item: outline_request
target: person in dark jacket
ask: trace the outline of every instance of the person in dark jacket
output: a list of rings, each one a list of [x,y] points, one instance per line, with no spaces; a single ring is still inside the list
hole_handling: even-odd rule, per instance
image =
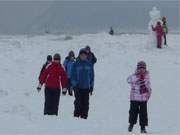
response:
[[[94,54],[91,50],[90,46],[86,46],[85,49],[87,53],[87,59],[94,67],[94,65],[97,61],[97,59]]]
[[[114,35],[114,31],[112,27],[110,27],[109,35],[110,33],[110,35]]]
[[[72,71],[73,64],[74,64],[76,60],[75,55],[76,54],[72,51],[71,50],[66,58],[65,57],[64,63],[65,64],[63,64],[67,74],[68,78],[68,86],[67,87],[68,93],[71,97],[73,94],[73,90],[71,81]],[[66,95],[66,93],[63,94]]]
[[[46,69],[47,65],[51,63],[52,61],[52,56],[50,55],[47,56],[47,60],[46,63],[42,66],[39,76],[40,79],[40,76],[45,69]]]
[[[74,113],[74,117],[79,117],[83,119],[87,119],[88,115],[89,107],[89,95],[91,95],[93,89],[92,89],[94,81],[94,73],[92,64],[87,61],[87,53],[85,49],[81,49],[79,53],[79,59],[74,63],[72,73],[72,84],[74,88],[75,99],[74,104],[75,108]]]
[[[67,91],[66,86],[67,88],[67,76],[65,71],[64,70],[64,69],[60,63],[60,59],[61,59],[59,54],[55,54],[53,58],[53,62],[50,64],[48,66],[43,72],[40,76],[38,88],[37,86],[38,93],[40,91],[43,84],[45,84],[45,98],[44,111],[44,115],[58,115],[58,109],[60,97],[60,92],[62,88],[63,91]]]
[[[167,45],[167,40],[166,36],[168,33],[168,31],[167,20],[165,16],[162,18],[163,25],[164,39],[164,45]]]

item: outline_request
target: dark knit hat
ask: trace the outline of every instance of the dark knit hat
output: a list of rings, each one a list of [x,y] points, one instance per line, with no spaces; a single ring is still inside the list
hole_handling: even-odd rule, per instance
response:
[[[52,61],[52,56],[50,55],[47,56],[47,61]]]
[[[163,16],[162,21],[165,21],[166,23],[166,18],[167,17]]]
[[[56,53],[53,58],[55,60],[60,60],[61,58],[60,54]]]
[[[70,57],[75,57],[75,55],[74,51],[71,50],[68,55]]]
[[[161,22],[159,21],[158,20],[157,25],[161,25]]]
[[[89,50],[91,50],[90,46],[87,45],[85,48],[85,50],[91,51]]]
[[[82,49],[79,51],[79,55],[83,54],[87,55],[87,53],[86,49],[82,48],[84,49]]]
[[[144,61],[140,61],[139,63],[138,61],[137,68],[138,69],[142,68],[146,69],[146,63]]]

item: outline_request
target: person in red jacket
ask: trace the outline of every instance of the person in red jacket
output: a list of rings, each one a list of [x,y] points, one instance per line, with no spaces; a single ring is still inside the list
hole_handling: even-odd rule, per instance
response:
[[[55,54],[53,58],[53,62],[48,65],[47,67],[40,76],[39,81],[39,85],[37,88],[38,91],[40,91],[42,87],[43,84],[45,84],[45,98],[44,111],[44,115],[58,115],[58,109],[60,97],[61,88],[63,92],[63,93],[67,91],[66,87],[67,85],[67,77],[66,73],[64,69],[60,63],[60,61],[61,59],[59,54]]]
[[[156,27],[153,27],[152,25],[152,30],[156,32],[157,44],[157,48],[162,48],[162,41],[163,31],[163,27],[161,26],[161,22],[157,22],[157,23]]]

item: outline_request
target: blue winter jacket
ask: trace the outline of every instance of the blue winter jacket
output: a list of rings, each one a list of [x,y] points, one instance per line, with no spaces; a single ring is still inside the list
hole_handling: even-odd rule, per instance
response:
[[[73,87],[76,87],[80,89],[87,89],[92,90],[94,83],[93,85],[94,81],[94,70],[92,64],[87,61],[88,60],[83,61],[79,59],[74,63],[72,71],[72,76],[71,80]]]
[[[75,60],[71,60],[67,57],[64,62],[63,64],[65,68],[68,78],[70,79],[72,75],[72,71],[73,65],[75,62]]]

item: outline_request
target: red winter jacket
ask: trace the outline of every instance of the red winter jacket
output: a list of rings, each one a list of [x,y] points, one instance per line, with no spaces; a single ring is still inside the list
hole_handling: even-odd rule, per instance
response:
[[[163,36],[163,27],[160,25],[156,25],[155,29],[154,27],[152,27],[153,31],[155,31],[157,36],[161,36],[159,37]]]
[[[64,69],[61,65],[62,64],[58,64],[54,62],[52,62],[52,63],[47,66],[47,67],[40,76],[40,83],[42,86],[45,82],[45,87],[55,89],[61,89],[61,87],[64,88],[67,86],[67,77],[66,73]]]

